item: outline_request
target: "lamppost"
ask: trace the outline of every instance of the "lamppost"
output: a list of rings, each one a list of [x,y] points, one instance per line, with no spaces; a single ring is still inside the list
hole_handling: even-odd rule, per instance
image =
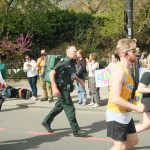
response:
[[[124,17],[125,21],[124,19],[125,26],[125,30],[127,34],[126,33],[127,38],[131,38],[132,40],[133,36],[133,0],[125,0],[125,6]]]
[[[125,4],[124,19],[124,24],[126,33],[126,37],[130,39],[133,39],[133,0],[125,0]],[[133,70],[134,74],[134,86],[132,94],[132,99],[134,98],[135,92],[137,88],[139,81],[139,52],[137,52],[137,60],[133,68],[134,72]]]

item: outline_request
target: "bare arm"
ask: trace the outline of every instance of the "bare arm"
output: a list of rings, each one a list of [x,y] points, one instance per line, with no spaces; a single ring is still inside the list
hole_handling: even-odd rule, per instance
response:
[[[150,86],[150,72],[148,71],[149,72],[145,72],[142,76],[139,83],[138,88],[138,90],[136,91],[143,93],[150,93],[150,89],[149,84]]]
[[[50,73],[50,79],[52,87],[52,90],[55,96],[59,96],[60,95],[60,91],[58,90],[55,78],[56,74],[56,71],[54,70],[53,69]]]
[[[79,79],[76,75],[75,80],[78,82],[84,87],[85,85],[84,80],[83,82],[80,78]]]
[[[148,86],[142,83],[139,83],[137,91],[141,93],[150,93],[150,87],[146,87]]]

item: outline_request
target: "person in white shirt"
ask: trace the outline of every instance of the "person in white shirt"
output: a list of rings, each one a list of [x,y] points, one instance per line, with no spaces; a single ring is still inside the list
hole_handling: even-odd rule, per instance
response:
[[[32,55],[28,54],[26,54],[25,58],[26,60],[23,66],[23,69],[26,73],[27,71],[27,77],[32,91],[32,95],[33,95],[30,100],[37,100],[37,75],[38,75],[36,67],[36,61],[34,60],[33,59]]]
[[[88,76],[88,80],[89,94],[91,99],[91,103],[89,105],[93,107],[98,107],[100,104],[100,100],[99,87],[96,87],[95,72],[98,68],[99,70],[99,63],[95,60],[97,59],[97,55],[96,53],[92,53],[89,55],[89,59],[87,59],[87,66]]]

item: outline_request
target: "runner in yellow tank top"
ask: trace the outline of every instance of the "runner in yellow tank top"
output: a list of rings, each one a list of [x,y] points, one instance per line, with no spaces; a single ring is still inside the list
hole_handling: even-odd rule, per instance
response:
[[[136,48],[136,44],[134,40],[130,39],[122,39],[118,41],[117,46],[117,51],[120,57],[120,63],[113,69],[111,82],[110,89],[110,95],[109,99],[106,113],[107,131],[107,136],[112,138],[114,144],[111,150],[127,150],[132,148],[132,147],[138,143],[138,138],[137,136],[135,127],[134,122],[131,115],[130,110],[134,110],[138,112],[143,112],[144,110],[144,106],[143,104],[135,105],[128,101],[130,100],[131,94],[133,86],[133,80],[130,74],[130,69],[132,65],[136,60],[135,50]]]
[[[120,94],[120,98],[121,97],[124,99],[122,100],[129,101],[131,97],[131,93],[133,88],[133,79],[131,75],[129,70],[125,69],[122,63],[117,63],[115,67],[119,67],[125,74],[126,78],[126,83],[124,83],[123,87],[122,85],[122,90]],[[107,109],[112,111],[115,112],[129,112],[130,110],[123,107],[117,105],[113,103],[112,104],[111,98],[112,100],[112,89],[111,91],[112,86],[110,83],[110,94],[108,103],[107,108]]]

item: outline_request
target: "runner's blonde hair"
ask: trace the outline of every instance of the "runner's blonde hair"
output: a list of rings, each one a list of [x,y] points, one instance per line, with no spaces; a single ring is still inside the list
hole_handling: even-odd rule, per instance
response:
[[[120,53],[127,51],[136,47],[136,41],[133,39],[122,39],[117,42],[117,47],[116,45],[117,51],[116,49],[117,53],[121,54]]]

